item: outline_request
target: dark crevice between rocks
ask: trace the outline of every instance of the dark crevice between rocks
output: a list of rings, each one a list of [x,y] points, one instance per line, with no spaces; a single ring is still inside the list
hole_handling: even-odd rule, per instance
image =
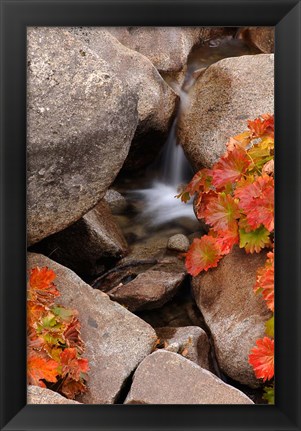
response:
[[[124,404],[124,403],[129,392],[130,391],[133,380],[134,372],[135,374],[136,368],[125,380],[121,388],[119,393],[116,398],[114,404]]]

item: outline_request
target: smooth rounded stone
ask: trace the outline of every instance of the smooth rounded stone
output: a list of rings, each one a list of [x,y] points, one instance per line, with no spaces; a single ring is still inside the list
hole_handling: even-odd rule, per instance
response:
[[[247,121],[254,119],[262,114],[274,112],[274,54],[260,54],[224,59],[210,66],[206,71],[201,74],[190,91],[185,111],[181,115],[178,125],[178,137],[188,158],[196,170],[205,167],[210,167],[226,152],[226,143],[230,137],[237,135],[247,129]]]
[[[150,60],[160,72],[178,72],[186,65],[188,56],[193,46],[228,33],[228,29],[217,27],[121,27],[110,27],[108,30],[123,44],[134,50],[139,52],[150,59]]]
[[[176,273],[150,269],[137,275],[135,279],[125,284],[120,283],[120,284],[108,292],[107,292],[110,297],[124,306],[131,311],[144,310],[148,309],[159,308],[173,297],[178,290],[185,277],[185,272]]]
[[[172,236],[168,239],[167,246],[168,249],[182,252],[186,252],[189,248],[190,245],[189,240],[185,235],[181,234],[177,234]]]
[[[251,387],[257,387],[260,383],[256,378],[252,368],[248,361],[248,357],[252,348],[256,345],[256,340],[265,336],[265,323],[272,316],[261,296],[254,293],[253,287],[256,281],[256,273],[258,268],[264,265],[266,258],[266,251],[259,254],[246,254],[244,250],[234,247],[232,251],[221,260],[217,267],[192,279],[193,292],[198,306],[201,311],[213,337],[218,363],[223,372],[233,379]]]
[[[126,198],[120,193],[117,191],[113,189],[108,189],[104,197],[104,201],[106,201],[109,206],[112,213],[113,214],[120,214],[124,212],[128,205]]]
[[[109,257],[118,259],[126,255],[128,251],[128,246],[121,230],[116,223],[108,205],[103,199],[90,211],[79,220],[67,228],[57,233],[46,238],[33,247],[34,251],[51,256],[52,259],[73,270],[79,275],[96,275],[101,268],[102,260]]]
[[[124,76],[119,76],[108,62],[63,28],[47,27],[29,27],[27,33],[28,38],[27,49],[28,70],[27,77],[27,172],[28,244],[30,245],[71,225],[91,209],[102,197],[120,170],[127,156],[138,122],[137,104],[138,100],[137,90],[130,87]]]
[[[247,396],[237,389],[225,383],[209,371],[202,368],[191,361],[175,353],[160,350],[153,353],[143,360],[135,372],[132,385],[129,393],[124,404],[254,404]]]
[[[27,388],[27,404],[76,404],[78,405],[83,404],[76,401],[68,399],[57,393],[51,390],[37,386],[29,385]]]
[[[157,338],[154,330],[145,322],[117,303],[112,301],[106,294],[98,290],[94,290],[70,270],[42,255],[28,253],[28,269],[38,266],[41,267],[46,266],[54,271],[57,276],[54,282],[62,295],[56,299],[58,304],[78,310],[81,327],[81,336],[85,343],[86,349],[83,357],[88,358],[90,370],[88,374],[88,392],[80,397],[80,401],[86,404],[114,404],[125,382],[141,361],[152,351]]]
[[[267,54],[274,53],[275,35],[275,27],[249,27],[243,31],[241,37],[249,41],[258,48],[262,52]]]
[[[124,168],[135,172],[136,169],[142,167],[152,161],[165,141],[175,112],[178,96],[162,78],[148,58],[120,43],[110,32],[110,28],[92,27],[68,27],[67,29],[103,59],[108,62],[118,78],[126,80],[131,90],[135,92],[138,96],[138,108],[139,121],[131,147],[129,155],[125,164]]]
[[[160,345],[163,345],[164,350],[180,354],[203,368],[210,370],[209,363],[209,351],[210,347],[208,338],[206,332],[198,326],[188,326],[176,328],[170,327],[154,328],[160,341]]]

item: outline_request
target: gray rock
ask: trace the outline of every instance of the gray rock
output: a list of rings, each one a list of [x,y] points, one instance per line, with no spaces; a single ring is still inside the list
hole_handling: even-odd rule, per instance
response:
[[[204,317],[213,337],[217,359],[220,367],[225,373],[233,379],[251,387],[257,387],[259,383],[255,376],[252,368],[248,361],[248,357],[252,348],[256,345],[256,340],[263,337],[265,333],[265,323],[271,315],[260,295],[256,295],[253,290],[256,279],[256,270],[263,265],[266,259],[266,253],[255,254],[246,254],[244,250],[234,247],[230,254],[225,256],[219,263],[217,268],[211,269],[207,272],[193,278],[192,283],[196,302]]]
[[[95,275],[101,272],[103,259],[108,257],[119,258],[125,256],[128,250],[127,243],[119,227],[115,221],[106,202],[102,200],[90,211],[79,220],[64,230],[57,233],[46,238],[34,247],[35,251],[51,256],[52,259],[73,270],[79,275]]]
[[[42,388],[38,386],[29,385],[27,388],[27,404],[75,404],[80,405],[81,403],[66,398],[56,392],[53,391],[46,388]]]
[[[108,292],[109,296],[123,305],[131,311],[159,308],[173,297],[178,290],[185,277],[185,272],[176,273],[150,269],[141,273],[133,280],[124,284],[121,283],[117,286]]]
[[[119,214],[124,212],[128,205],[125,197],[117,191],[113,189],[108,189],[104,197],[104,199],[107,203],[109,206],[112,213],[113,214]]]
[[[225,28],[213,27],[121,27],[112,27],[108,29],[120,42],[130,48],[139,52],[150,59],[150,60],[160,72],[178,72],[186,65],[188,56],[193,46],[195,45],[220,36],[228,32]]]
[[[194,362],[201,367],[210,370],[209,365],[209,349],[210,347],[208,338],[206,332],[198,326],[187,326],[176,328],[171,327],[155,328],[158,337],[160,341],[160,345],[164,344],[164,350],[180,354],[186,358]]]
[[[61,294],[57,299],[57,303],[78,310],[81,327],[81,335],[86,347],[84,355],[89,361],[90,372],[89,370],[88,392],[79,400],[87,404],[114,404],[126,380],[137,366],[152,350],[157,337],[154,330],[146,323],[117,303],[110,300],[106,294],[98,290],[94,290],[70,270],[41,255],[28,253],[28,269],[37,266],[41,267],[46,266],[54,270],[57,276],[55,282]]]
[[[131,148],[129,156],[125,165],[126,169],[134,170],[148,163],[156,156],[159,149],[164,143],[174,114],[178,97],[174,92],[164,81],[156,69],[146,57],[126,47],[110,34],[110,28],[83,27],[66,28],[103,59],[109,63],[111,70],[115,72],[116,76],[127,81],[130,87],[138,96],[138,106],[139,122]]]
[[[253,404],[253,402],[243,393],[231,386],[226,384],[210,372],[202,368],[178,354],[160,350],[155,352],[147,357],[139,366],[135,372],[133,382],[129,393],[124,404]]]
[[[109,63],[87,47],[63,28],[41,27],[36,28],[30,27],[28,32],[27,119],[27,174],[28,243],[32,244],[67,227],[89,211],[101,198],[120,170],[127,156],[138,122],[137,104],[138,100],[137,90],[130,88],[124,77],[118,76]]]
[[[226,150],[226,143],[230,137],[238,134],[247,129],[247,120],[255,118],[264,113],[273,113],[274,109],[274,55],[260,54],[224,59],[212,65],[203,73],[199,77],[189,93],[186,109],[182,114],[179,122],[178,133],[179,140],[182,145],[187,156],[196,170],[202,167],[211,167]]]
[[[181,234],[177,234],[172,236],[168,239],[167,247],[168,249],[182,252],[186,252],[189,248],[190,245],[189,240],[185,235]]]

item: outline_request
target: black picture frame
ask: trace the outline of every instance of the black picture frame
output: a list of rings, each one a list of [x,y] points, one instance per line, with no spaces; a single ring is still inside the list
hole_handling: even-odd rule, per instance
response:
[[[300,375],[300,289],[300,64],[300,0],[175,0],[106,1],[50,0],[1,0],[1,301],[1,429],[6,430],[145,430],[277,430],[281,431],[300,430]],[[274,26],[276,31],[275,58],[276,75],[275,84],[276,151],[275,160],[276,194],[276,247],[275,260],[276,282],[276,402],[275,406],[259,405],[228,406],[224,405],[201,406],[109,405],[26,405],[26,327],[25,323],[26,271],[26,26],[59,26],[121,26],[125,25],[184,26]]]

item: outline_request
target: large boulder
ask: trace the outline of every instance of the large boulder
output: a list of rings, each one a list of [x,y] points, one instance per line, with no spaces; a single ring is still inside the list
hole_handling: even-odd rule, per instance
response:
[[[107,29],[123,44],[134,50],[139,52],[150,59],[150,60],[161,73],[173,73],[181,71],[186,64],[188,56],[193,46],[228,33],[228,29],[216,27],[112,27]]]
[[[138,122],[137,104],[138,100],[137,90],[130,87],[124,76],[118,76],[107,60],[91,50],[83,43],[63,28],[40,27],[36,28],[28,28],[27,58],[28,62],[27,87],[27,163],[28,173],[27,177],[28,243],[32,244],[70,225],[91,209],[101,198],[120,170],[127,156]]]
[[[111,70],[115,72],[117,76],[127,81],[130,87],[138,96],[138,110],[139,120],[129,156],[125,165],[125,169],[134,170],[150,162],[164,143],[167,136],[176,107],[177,96],[174,92],[164,81],[156,69],[152,64],[148,58],[126,47],[110,34],[110,28],[84,27],[73,27],[67,29],[71,32],[99,56],[110,64]]]
[[[63,230],[46,238],[31,248],[36,252],[51,256],[52,259],[71,269],[81,276],[95,276],[104,270],[104,264],[107,258],[112,258],[119,259],[127,254],[128,248],[127,243],[120,228],[116,223],[114,219],[107,203],[103,199],[91,210],[75,223]]]
[[[27,403],[30,404],[75,404],[79,405],[82,403],[72,400],[68,399],[64,397],[58,393],[53,391],[46,388],[41,388],[43,387],[29,385],[27,388]]]
[[[140,364],[135,373],[132,385],[129,393],[124,404],[254,404],[245,394],[235,388],[228,385],[223,382],[213,374],[197,365],[193,362],[176,353],[159,350],[150,355]]]
[[[257,387],[259,383],[255,376],[252,368],[248,361],[248,357],[252,348],[256,345],[256,340],[263,337],[265,333],[265,322],[270,318],[270,312],[261,296],[254,293],[253,287],[255,283],[257,269],[265,263],[267,253],[253,254],[247,254],[236,246],[231,252],[220,261],[217,268],[212,269],[193,278],[192,282],[194,295],[198,306],[201,311],[210,330],[213,338],[217,360],[222,371],[233,379],[251,387]]]
[[[81,327],[81,336],[85,343],[86,349],[84,355],[89,361],[90,372],[89,370],[88,392],[79,400],[87,404],[113,404],[117,400],[121,390],[127,379],[142,360],[152,351],[157,337],[154,330],[145,322],[117,303],[112,301],[106,294],[98,290],[94,290],[70,270],[41,255],[28,253],[28,269],[38,266],[41,267],[46,266],[56,272],[55,282],[61,294],[56,301],[61,305],[78,310]]]
[[[274,54],[260,54],[225,59],[217,62],[201,73],[190,92],[185,109],[182,114],[178,126],[178,137],[188,158],[196,170],[202,167],[211,167],[226,150],[226,143],[230,137],[238,134],[247,129],[247,119],[253,119],[264,113],[273,113],[274,109]]]

